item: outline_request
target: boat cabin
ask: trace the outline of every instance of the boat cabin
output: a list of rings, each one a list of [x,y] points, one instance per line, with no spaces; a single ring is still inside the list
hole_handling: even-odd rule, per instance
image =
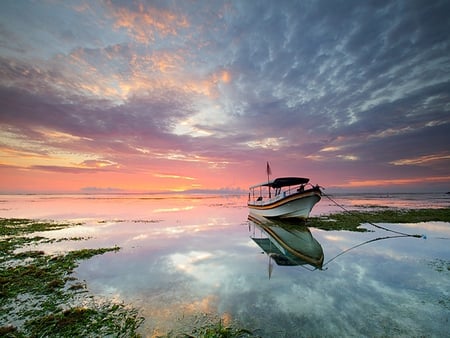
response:
[[[249,203],[255,203],[255,204],[267,202],[269,200],[276,200],[284,198],[289,196],[293,194],[299,193],[305,191],[305,186],[308,184],[309,180],[308,178],[296,177],[281,177],[267,182],[255,185],[250,187],[249,198]]]

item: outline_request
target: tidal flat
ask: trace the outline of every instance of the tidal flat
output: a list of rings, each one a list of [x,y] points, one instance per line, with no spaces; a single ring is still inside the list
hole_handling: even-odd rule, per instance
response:
[[[40,221],[28,219],[0,219],[0,306],[2,310],[0,330],[0,337],[101,337],[105,336],[120,337],[142,337],[136,331],[145,318],[138,316],[138,310],[126,304],[97,300],[88,290],[87,285],[71,275],[80,261],[110,252],[116,252],[121,249],[116,246],[111,248],[83,249],[48,256],[43,250],[27,250],[28,246],[57,242],[86,240],[82,237],[61,238],[57,240],[31,235],[35,232],[43,232],[62,229],[81,224],[59,223],[51,221]],[[213,323],[197,327],[189,333],[183,333],[183,337],[256,337],[248,330],[225,325],[220,318]],[[179,333],[168,332],[160,338],[180,337]]]
[[[312,227],[324,230],[330,230],[366,231],[368,230],[360,225],[367,223],[395,223],[399,224],[404,223],[416,223],[432,221],[441,222],[450,222],[450,208],[403,209],[385,207],[378,210],[349,211],[334,213],[330,215],[318,217],[312,217],[307,220],[306,225]]]
[[[450,308],[448,281],[450,270],[450,252],[448,248],[450,212],[446,195],[431,207],[417,208],[413,205],[429,205],[416,196],[390,204],[372,197],[339,199],[351,212],[332,210],[323,200],[308,221],[297,225],[308,229],[323,248],[326,266],[322,269],[309,269],[302,265],[281,266],[274,263],[254,242],[255,231],[248,220],[244,197],[153,198],[149,196],[79,197],[28,196],[5,199],[0,212],[0,295],[0,335],[12,337],[44,336],[183,337],[266,337],[342,335],[368,335],[375,336],[408,335],[441,336],[447,334]],[[392,230],[420,236],[400,238],[370,223]]]
[[[93,249],[83,249],[50,256],[41,250],[26,250],[31,245],[36,245],[56,241],[40,236],[32,236],[35,231],[43,232],[62,229],[73,225],[66,223],[44,222],[26,219],[0,219],[0,268],[0,305],[2,309],[1,319],[0,336],[11,337],[57,336],[62,337],[85,336],[103,336],[110,335],[131,337],[136,336],[135,331],[143,319],[138,316],[136,310],[121,304],[117,304],[110,302],[99,302],[89,293],[85,284],[70,275],[78,265],[79,261],[110,252],[116,252],[121,249],[117,247]],[[57,241],[83,240],[83,238],[64,238]]]

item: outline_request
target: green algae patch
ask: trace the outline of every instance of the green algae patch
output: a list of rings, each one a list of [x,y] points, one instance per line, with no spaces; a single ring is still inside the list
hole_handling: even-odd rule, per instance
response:
[[[450,208],[428,209],[396,209],[392,208],[388,209],[384,208],[380,210],[368,211],[349,211],[337,213],[325,216],[315,217],[310,217],[305,224],[310,227],[318,228],[324,230],[331,230],[366,231],[366,229],[359,227],[364,223],[416,223],[434,221],[450,222]]]
[[[39,221],[28,219],[21,219],[17,218],[11,219],[0,218],[0,236],[9,236],[22,235],[35,232],[57,230],[65,228],[73,225],[68,223],[58,223],[50,221]]]
[[[131,337],[137,337],[136,331],[138,322],[131,315],[137,316],[136,310],[128,309],[123,305],[111,304],[106,304],[99,308],[75,307],[59,312],[39,317],[26,323],[27,330],[31,336],[44,336],[75,337],[98,336]]]
[[[75,224],[36,221],[25,219],[0,219],[0,306],[2,310],[0,314],[0,336],[13,337],[48,336],[61,337],[84,336],[120,336],[133,337],[137,336],[136,331],[144,319],[139,317],[137,310],[121,304],[117,304],[106,301],[98,301],[86,291],[86,286],[71,275],[81,260],[85,260],[94,256],[119,251],[119,247],[77,250],[49,256],[43,250],[34,250],[15,252],[31,244],[50,243],[60,240],[50,240],[40,236],[29,236],[35,231],[43,232],[62,229]],[[73,240],[82,240],[81,237]]]
[[[441,259],[435,259],[435,260],[428,262],[428,265],[434,269],[435,271],[440,272],[450,273],[450,261],[445,260]]]
[[[250,330],[244,328],[240,328],[233,325],[225,325],[221,318],[217,321],[213,321],[209,323],[199,326],[195,328],[190,332],[184,332],[180,333],[172,332],[167,333],[166,335],[158,336],[158,338],[177,338],[181,337],[186,338],[257,338],[261,336],[256,335]]]
[[[222,321],[220,321],[216,324],[213,324],[194,330],[191,335],[187,335],[188,337],[211,338],[215,337],[220,338],[231,338],[252,337],[256,337],[250,330],[228,326],[223,325]]]
[[[54,256],[49,256],[41,251],[28,251],[10,255],[11,263],[15,262],[16,264],[0,270],[0,296],[10,298],[28,292],[43,294],[48,294],[65,286],[65,279],[78,265],[78,261],[111,251],[117,251],[119,248],[104,248],[102,249],[85,249],[76,251],[72,251],[62,255]],[[20,262],[27,262],[27,264],[17,264]],[[3,299],[0,300],[1,305]]]

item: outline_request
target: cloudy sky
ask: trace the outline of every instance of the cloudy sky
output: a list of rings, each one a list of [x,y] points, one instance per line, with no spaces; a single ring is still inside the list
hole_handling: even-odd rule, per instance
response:
[[[389,1],[189,1],[24,1],[0,1],[0,192],[167,191],[245,188],[266,179],[266,161],[270,161],[273,176],[304,176],[330,190],[387,191],[448,191],[450,187],[450,6],[449,0]]]

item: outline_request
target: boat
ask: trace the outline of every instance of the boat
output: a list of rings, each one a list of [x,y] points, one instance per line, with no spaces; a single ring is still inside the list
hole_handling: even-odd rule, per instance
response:
[[[315,204],[320,201],[322,193],[320,187],[311,185],[308,178],[298,177],[281,177],[266,182],[254,185],[249,188],[248,203],[247,203],[250,213],[266,217],[291,218],[308,218],[311,211]]]
[[[253,225],[253,233],[250,237],[278,266],[289,266],[310,265],[321,270],[323,264],[324,258],[323,248],[320,244],[312,235],[308,227],[301,223],[292,220],[272,219],[250,214],[248,217],[249,225]],[[261,234],[258,238],[256,234],[255,228],[261,229]]]

